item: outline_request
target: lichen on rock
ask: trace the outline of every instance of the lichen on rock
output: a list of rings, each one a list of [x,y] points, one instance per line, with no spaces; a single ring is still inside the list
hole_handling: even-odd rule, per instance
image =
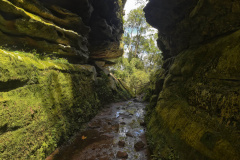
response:
[[[155,85],[161,84],[156,97],[156,92],[154,92],[146,119],[148,122],[148,137],[150,145],[156,158],[187,159],[236,159],[240,156],[239,147],[240,146],[239,135],[240,87],[239,89],[240,79],[239,71],[240,67],[238,61],[240,60],[239,31],[240,27],[238,19],[240,12],[234,9],[239,6],[239,2],[235,1],[222,1],[218,0],[214,1],[206,0],[193,1],[185,0],[179,1],[173,0],[169,1],[165,0],[151,0],[145,9],[146,18],[148,22],[159,30],[159,36],[158,43],[159,47],[163,52],[164,58],[163,73],[158,73],[157,77],[164,78],[163,83],[159,82],[160,78],[155,81]]]

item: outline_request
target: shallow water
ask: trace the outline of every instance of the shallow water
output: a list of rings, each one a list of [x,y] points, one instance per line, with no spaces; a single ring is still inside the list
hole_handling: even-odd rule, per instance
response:
[[[119,159],[140,160],[148,160],[148,151],[146,143],[145,134],[145,128],[139,124],[144,120],[145,109],[144,109],[146,104],[135,100],[125,101],[126,102],[113,103],[107,106],[94,117],[88,124],[86,130],[76,135],[72,141],[67,145],[63,146],[50,155],[46,160],[115,160]],[[136,151],[134,145],[141,140],[145,145],[140,151]],[[117,152],[120,151],[127,153],[128,158],[121,158],[117,157]],[[124,147],[119,146],[118,143],[120,141],[126,142]]]

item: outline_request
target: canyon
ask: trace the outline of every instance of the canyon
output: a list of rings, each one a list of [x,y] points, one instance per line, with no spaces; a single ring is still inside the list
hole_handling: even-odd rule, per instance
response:
[[[98,113],[107,104],[113,102],[127,100],[133,96],[129,88],[120,79],[116,79],[105,67],[115,65],[113,60],[123,55],[123,46],[120,41],[123,33],[123,8],[127,0],[0,0],[0,155],[0,159],[44,159],[58,147],[67,141]],[[228,159],[238,160],[240,156],[240,54],[240,2],[235,0],[150,0],[144,10],[146,18],[149,24],[158,29],[158,47],[162,51],[164,63],[161,69],[157,71],[151,82],[149,90],[150,96],[146,99],[150,102],[146,109],[146,133],[148,145],[153,159],[208,160],[206,159],[224,160]]]

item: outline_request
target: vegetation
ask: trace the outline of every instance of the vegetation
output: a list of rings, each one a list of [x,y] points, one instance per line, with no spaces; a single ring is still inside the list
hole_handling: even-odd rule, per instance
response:
[[[55,148],[67,140],[87,122],[96,114],[102,105],[101,100],[107,99],[112,100],[116,98],[121,98],[129,94],[125,91],[119,91],[113,94],[109,82],[109,78],[104,74],[99,80],[99,84],[96,84],[95,74],[95,70],[93,66],[72,64],[68,63],[66,59],[57,59],[48,57],[42,58],[39,54],[34,51],[30,53],[15,51],[11,51],[1,48],[0,49],[0,112],[0,159],[45,159],[45,157],[55,150]],[[120,85],[117,86],[121,89]]]
[[[79,129],[80,124],[85,122],[96,113],[100,105],[93,89],[93,83],[91,69],[84,66],[74,65],[67,63],[54,62],[54,60],[42,60],[32,54],[19,52],[12,52],[4,49],[0,49],[0,57],[1,63],[0,67],[1,75],[0,81],[1,85],[0,90],[0,113],[1,117],[0,124],[0,159],[43,159],[53,151],[57,145],[68,139],[69,136]]]
[[[157,38],[157,34],[150,26],[146,21],[144,16],[143,9],[144,5],[142,5],[136,9],[132,10],[128,15],[126,21],[125,19],[124,28],[125,32],[123,38],[123,43],[125,51],[125,55],[117,60],[116,59],[117,64],[110,69],[118,79],[119,78],[125,82],[131,88],[135,95],[140,94],[143,92],[142,88],[149,83],[150,76],[157,70],[161,67],[162,62],[162,58],[161,53],[157,47],[156,42],[155,44]],[[139,1],[139,3],[143,3],[143,1]]]

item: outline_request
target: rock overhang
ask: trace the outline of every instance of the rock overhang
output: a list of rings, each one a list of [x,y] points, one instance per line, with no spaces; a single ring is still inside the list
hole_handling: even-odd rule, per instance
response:
[[[72,59],[76,63],[88,63],[89,59],[103,59],[101,58],[114,59],[124,54],[120,46],[121,37],[123,33],[123,20],[122,22],[123,7],[126,1],[116,0],[107,0],[109,1],[102,0],[98,1],[92,0],[79,0],[81,1],[73,0],[69,1],[63,0],[58,1],[56,0],[32,0],[34,1],[26,0],[1,0],[0,14],[3,24],[0,30],[0,32],[3,38],[0,42],[2,46],[9,44],[8,47],[13,46],[18,49],[31,50],[37,50],[37,52],[51,54],[53,53],[60,57],[64,57],[68,59]],[[9,16],[9,12],[14,13],[14,16]],[[16,11],[10,11],[11,8]]]

